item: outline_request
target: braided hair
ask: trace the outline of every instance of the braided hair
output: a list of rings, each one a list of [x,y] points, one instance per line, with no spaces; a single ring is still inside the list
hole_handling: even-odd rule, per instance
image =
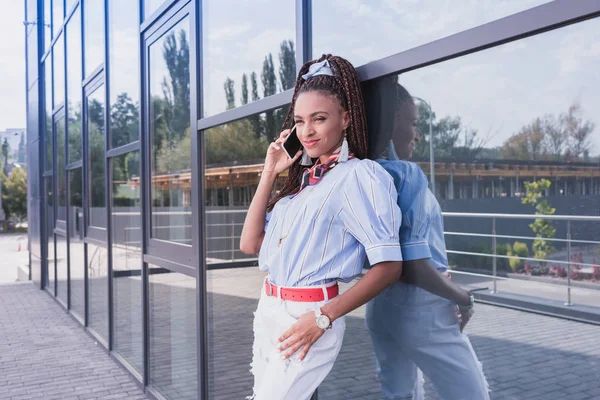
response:
[[[368,149],[367,124],[363,99],[358,74],[350,62],[341,57],[324,54],[319,59],[310,61],[304,64],[299,71],[290,107],[283,123],[282,130],[289,129],[293,126],[293,117],[296,100],[300,94],[315,91],[322,92],[333,96],[338,99],[343,110],[349,112],[350,122],[346,132],[346,138],[349,145],[349,149],[355,157],[361,159],[366,158]],[[300,188],[300,180],[303,173],[304,167],[300,165],[300,158],[288,168],[288,176],[280,192],[269,201],[267,209],[270,212],[279,200],[289,195],[297,192]],[[311,64],[328,60],[334,76],[324,75],[313,76],[306,80],[301,76],[308,72]]]

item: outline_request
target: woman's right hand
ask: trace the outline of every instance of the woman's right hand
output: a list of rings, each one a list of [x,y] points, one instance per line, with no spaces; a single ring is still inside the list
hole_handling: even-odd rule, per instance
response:
[[[282,147],[283,143],[292,130],[288,129],[281,132],[279,138],[269,145],[266,156],[263,171],[279,174],[288,169],[302,154],[302,150],[299,150],[296,154],[293,159],[289,159]]]

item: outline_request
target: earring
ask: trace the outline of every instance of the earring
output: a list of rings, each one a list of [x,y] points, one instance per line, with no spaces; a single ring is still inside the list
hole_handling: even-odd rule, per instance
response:
[[[307,149],[303,149],[303,154],[301,160],[300,165],[305,166],[311,166],[313,163],[311,158],[308,154],[306,150]]]
[[[346,132],[344,129],[344,137],[342,145],[338,159],[339,162],[344,162],[348,160],[349,154],[349,146],[346,137]]]

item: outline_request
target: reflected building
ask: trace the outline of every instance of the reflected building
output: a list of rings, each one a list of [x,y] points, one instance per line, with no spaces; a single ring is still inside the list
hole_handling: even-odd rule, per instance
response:
[[[528,212],[520,200],[525,194],[525,183],[547,178],[552,184],[545,194],[562,214],[596,215],[599,211],[600,81],[597,76],[600,4],[590,0],[574,2],[539,0],[506,2],[490,8],[480,1],[468,6],[442,1],[355,2],[357,7],[323,0],[243,2],[231,0],[26,0],[28,211],[31,279],[73,315],[155,399],[233,399],[251,395],[252,317],[264,276],[255,269],[257,258],[239,252],[239,239],[246,212],[260,178],[265,151],[280,130],[290,102],[298,68],[306,61],[327,52],[349,58],[365,83],[391,76],[430,105],[428,112],[419,107],[418,129],[422,137],[413,158],[427,176],[435,175],[435,192],[445,212]],[[374,359],[360,308],[350,318],[348,339],[330,376],[319,389],[319,399],[338,399],[377,393]],[[358,353],[361,366],[352,360]]]

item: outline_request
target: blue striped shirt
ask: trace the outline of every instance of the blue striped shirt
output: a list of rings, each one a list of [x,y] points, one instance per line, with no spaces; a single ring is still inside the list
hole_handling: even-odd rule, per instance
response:
[[[334,281],[350,281],[360,273],[366,255],[371,265],[386,261],[402,261],[402,253],[398,236],[401,220],[401,211],[396,203],[397,193],[390,175],[375,161],[352,159],[334,167],[315,185],[307,187],[295,196],[289,196],[278,201],[271,213],[267,214],[264,239],[259,254],[259,269],[268,272],[270,281],[275,285],[288,286],[308,286],[319,285]]]
[[[402,224],[399,235],[404,260],[412,260],[430,258],[434,266],[441,272],[446,272],[448,264],[444,235],[444,225],[441,207],[433,194],[428,187],[428,180],[418,165],[407,161],[376,160],[392,176],[398,195],[398,204],[402,211]]]

